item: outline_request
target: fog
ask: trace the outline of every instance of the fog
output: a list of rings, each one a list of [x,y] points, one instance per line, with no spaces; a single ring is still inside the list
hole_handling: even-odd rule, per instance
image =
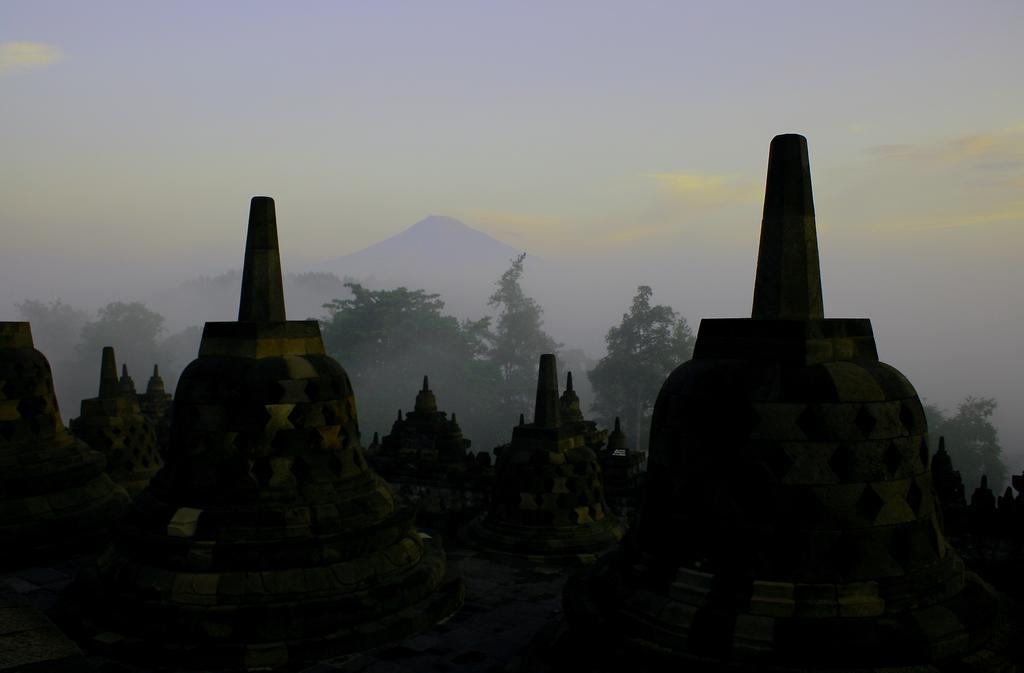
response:
[[[1024,287],[1021,268],[1013,254],[992,254],[991,245],[957,228],[915,237],[889,237],[873,242],[824,225],[819,233],[826,317],[870,317],[882,359],[907,374],[924,400],[952,412],[967,395],[994,397],[999,404],[994,419],[1011,473],[1024,470],[1024,408],[1019,345],[1024,329],[1024,311],[1014,289]],[[652,286],[654,302],[674,307],[696,330],[701,318],[749,315],[757,240],[756,213],[731,243],[702,238],[697,231],[654,253],[626,243],[611,249],[527,256],[522,286],[544,309],[544,328],[573,355],[578,390],[586,407],[592,394],[581,369],[603,356],[605,332],[619,322],[639,284]],[[240,282],[239,266],[244,236],[242,223],[226,226],[237,233],[238,254],[189,268],[189,260],[150,258],[111,265],[70,257],[59,262],[17,259],[0,267],[0,310],[5,320],[21,319],[15,304],[24,300],[63,301],[94,319],[97,309],[112,301],[140,301],[165,318],[159,364],[169,391],[198,348],[199,329],[206,320],[235,320]],[[296,260],[287,253],[292,226],[280,224],[288,312],[291,320],[326,316],[322,304],[348,295],[342,280],[354,280],[376,290],[403,285],[441,294],[447,312],[460,318],[479,318],[494,312],[486,300],[517,249],[447,218],[428,218],[378,245],[346,255],[324,250],[322,260]],[[64,417],[76,416],[80,398],[95,395],[100,354],[75,365],[74,335],[45,333],[34,325],[35,341],[51,360]],[[153,362],[128,362],[141,393]],[[410,407],[419,382],[410,379],[408,394],[388,404],[389,410]],[[435,390],[443,410],[460,412],[444,404],[457,391]],[[365,438],[390,428],[362,427]]]

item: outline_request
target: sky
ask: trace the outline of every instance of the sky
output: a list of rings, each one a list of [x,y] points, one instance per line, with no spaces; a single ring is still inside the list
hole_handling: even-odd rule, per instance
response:
[[[446,214],[569,270],[601,269],[603,319],[621,316],[635,287],[644,282],[696,324],[700,318],[748,314],[768,144],[776,133],[800,132],[809,138],[827,315],[872,317],[882,358],[906,372],[926,398],[950,409],[966,394],[995,396],[1007,449],[1024,451],[1024,379],[1019,352],[1024,325],[1024,141],[1024,3],[1019,2],[465,2],[62,2],[3,0],[0,11],[0,312],[25,298],[130,299],[136,291],[238,267],[248,197],[263,193],[276,197],[286,270],[301,271],[393,235],[429,214]],[[599,357],[604,328],[588,327],[586,336],[566,334]]]

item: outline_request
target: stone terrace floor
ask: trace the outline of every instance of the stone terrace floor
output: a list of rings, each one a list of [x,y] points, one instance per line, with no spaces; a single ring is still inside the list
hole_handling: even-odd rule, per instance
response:
[[[304,673],[500,673],[517,669],[518,655],[542,626],[558,617],[561,610],[561,589],[574,568],[548,565],[509,557],[495,556],[447,543],[449,563],[459,566],[466,584],[466,601],[461,610],[444,623],[395,644],[359,654],[343,656],[293,670]],[[42,615],[55,606],[59,592],[73,580],[79,564],[73,561],[54,567],[38,567],[0,575],[0,671],[95,673],[168,673],[168,669],[138,667],[78,653],[65,636]]]

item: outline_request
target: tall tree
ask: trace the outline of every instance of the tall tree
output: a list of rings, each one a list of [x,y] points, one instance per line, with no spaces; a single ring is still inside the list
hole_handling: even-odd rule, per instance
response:
[[[610,328],[606,336],[608,352],[588,374],[595,393],[594,409],[605,424],[610,425],[616,416],[620,417],[628,432],[633,433],[633,445],[639,447],[649,431],[650,419],[656,397],[665,378],[677,365],[691,357],[694,341],[694,336],[685,319],[679,316],[671,307],[663,305],[651,305],[652,289],[648,286],[639,286],[629,311],[624,314],[620,325]]]
[[[538,362],[540,354],[556,352],[562,345],[542,330],[543,310],[534,299],[525,295],[520,284],[524,269],[525,252],[511,260],[511,265],[496,283],[496,288],[489,300],[489,305],[499,310],[492,348],[489,358],[501,374],[500,404],[506,409],[510,419],[531,408],[535,388]]]
[[[97,375],[102,348],[109,345],[115,348],[118,363],[125,363],[135,375],[147,373],[153,365],[160,362],[161,352],[158,341],[164,330],[164,317],[139,302],[112,302],[99,309],[96,320],[86,323],[81,330],[80,341],[76,348],[79,362],[94,367]]]
[[[488,434],[494,409],[496,373],[485,358],[489,348],[489,318],[461,323],[454,317],[443,314],[444,303],[438,295],[402,287],[388,290],[370,290],[355,282],[345,282],[352,296],[325,304],[328,315],[322,319],[325,347],[345,368],[351,379],[359,406],[360,427],[365,436],[377,431],[383,434],[389,430],[397,409],[411,407],[423,376],[427,374],[444,410],[457,412],[466,436],[474,441],[474,450],[491,449]]]
[[[1007,482],[1008,469],[1003,459],[1003,448],[999,442],[997,430],[990,420],[997,406],[996,399],[968,396],[958,404],[956,415],[948,415],[935,405],[925,404],[933,453],[939,436],[945,437],[945,444],[955,469],[961,472],[968,498],[983,475],[987,475],[990,484],[998,494]]]
[[[27,300],[17,303],[16,307],[20,315],[31,324],[35,346],[48,357],[52,363],[73,359],[75,355],[75,347],[82,328],[88,320],[88,314],[84,311],[74,308],[59,299],[48,303],[36,300]]]

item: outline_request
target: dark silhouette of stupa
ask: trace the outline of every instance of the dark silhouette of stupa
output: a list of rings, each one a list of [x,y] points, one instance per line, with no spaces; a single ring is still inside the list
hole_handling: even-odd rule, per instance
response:
[[[154,365],[152,374],[147,383],[146,391],[137,396],[142,413],[153,422],[156,429],[158,448],[162,456],[166,451],[169,440],[170,409],[172,402],[172,396],[166,392],[164,381],[160,375],[158,366]]]
[[[34,348],[30,326],[28,322],[0,322],[0,567],[14,567],[70,555],[103,539],[106,531],[124,511],[129,499],[124,490],[114,484],[106,473],[104,457],[68,433],[63,425],[54,391],[50,367],[44,355]]]
[[[421,390],[417,393],[413,411],[399,416],[392,426],[391,432],[380,441],[380,457],[391,457],[397,460],[412,461],[418,466],[459,463],[466,459],[466,450],[472,443],[465,439],[454,415],[449,419],[446,412],[439,411],[435,394],[429,387],[429,379],[425,374]]]
[[[624,529],[620,521],[607,507],[599,462],[577,421],[562,423],[555,355],[541,354],[533,424],[521,424],[513,429],[512,442],[503,448],[497,459],[494,487],[489,510],[468,527],[469,537],[483,547],[507,553],[555,558],[602,552],[620,538]]]
[[[251,202],[238,321],[206,323],[198,357],[182,373],[175,393],[167,463],[136,501],[123,531],[99,562],[97,594],[81,610],[92,637],[88,644],[125,658],[182,660],[188,666],[210,669],[277,668],[368,648],[403,637],[451,615],[462,601],[462,582],[447,571],[446,557],[438,542],[417,532],[412,512],[397,508],[390,487],[366,464],[360,443],[355,397],[345,370],[325,352],[317,321],[286,321],[274,203],[268,197],[254,197]]]
[[[928,462],[927,427],[921,403],[912,385],[895,369],[879,361],[869,319],[824,319],[806,139],[786,134],[772,140],[751,319],[702,320],[692,361],[682,364],[667,378],[654,407],[645,495],[638,518],[618,549],[572,580],[564,593],[567,628],[549,653],[556,664],[574,669],[723,671],[868,670],[897,666],[905,670],[1007,671],[1006,628],[1000,620],[1000,601],[990,588],[969,571],[946,541]]]
[[[94,449],[106,455],[108,473],[133,496],[141,492],[162,465],[157,444],[156,428],[152,421],[142,414],[137,395],[126,368],[118,380],[114,349],[108,345],[102,351],[99,392],[97,397],[82,400],[80,416],[71,422],[72,432]]]

